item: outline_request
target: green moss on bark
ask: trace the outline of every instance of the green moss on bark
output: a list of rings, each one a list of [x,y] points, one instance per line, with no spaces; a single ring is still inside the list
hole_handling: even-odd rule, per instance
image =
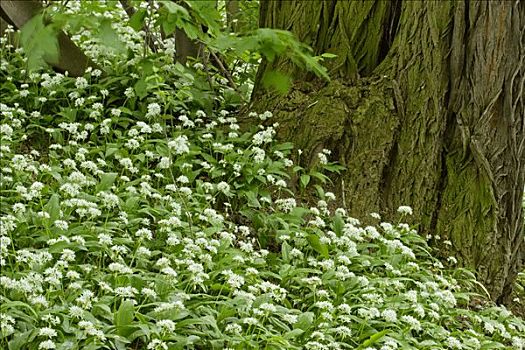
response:
[[[256,85],[253,105],[260,110],[271,109],[281,124],[280,137],[293,142],[307,154],[306,166],[311,163],[321,148],[330,148],[347,170],[334,184],[344,192],[348,208],[353,215],[363,218],[372,211],[379,211],[388,219],[393,218],[398,205],[411,205],[414,209],[413,223],[419,223],[421,233],[442,237],[436,242],[444,258],[454,254],[461,264],[475,269],[496,301],[508,303],[513,281],[525,258],[524,228],[521,201],[525,178],[525,59],[525,5],[519,2],[439,1],[421,2],[347,1],[262,1],[261,25],[290,30],[320,53],[327,51],[336,53],[338,57],[330,66],[333,79],[328,85],[294,69],[284,59],[260,67],[259,78],[268,68],[289,71],[296,80],[295,88],[286,96],[275,96]],[[389,31],[379,29],[389,25],[396,27]]]

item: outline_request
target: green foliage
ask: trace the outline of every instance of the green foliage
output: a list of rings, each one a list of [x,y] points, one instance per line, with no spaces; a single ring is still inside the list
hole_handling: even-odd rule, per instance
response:
[[[472,291],[476,283],[473,273],[460,269],[448,269],[431,257],[424,239],[408,225],[384,223],[376,213],[371,216],[374,223],[366,227],[337,205],[336,195],[324,189],[329,174],[343,168],[329,161],[330,151],[322,150],[316,167],[306,170],[292,163],[293,145],[276,143],[271,112],[250,115],[264,125],[241,133],[230,96],[236,93],[218,72],[206,72],[203,61],[187,66],[173,63],[169,44],[157,54],[145,54],[141,37],[127,26],[128,19],[107,9],[114,17],[111,27],[123,41],[126,50],[106,50],[97,38],[99,34],[84,31],[74,39],[108,71],[89,70],[84,77],[73,79],[49,71],[27,72],[23,52],[10,50],[5,39],[1,40],[0,91],[4,97],[0,106],[0,266],[0,347],[8,349],[368,349],[456,349],[523,348],[524,321],[503,308],[494,306]],[[249,68],[233,77],[240,87],[254,78]],[[293,178],[312,201],[303,203],[292,190]],[[79,11],[105,12],[104,6],[83,4]],[[406,206],[399,211],[403,216],[411,213]],[[188,14],[200,9],[189,7]]]
[[[158,23],[160,27],[164,31],[165,35],[170,35],[174,33],[177,28],[184,29],[186,33],[190,39],[196,39],[200,31],[196,28],[198,27],[191,22],[191,18],[189,12],[182,6],[173,2],[165,2],[160,13]]]
[[[125,52],[125,46],[123,42],[119,38],[117,32],[113,29],[111,25],[112,21],[109,19],[102,19],[98,24],[98,32],[99,40],[105,44],[109,48],[116,51],[121,52]]]
[[[34,70],[45,66],[46,59],[50,62],[58,62],[59,54],[58,41],[56,35],[56,29],[51,25],[46,25],[44,22],[44,18],[43,14],[38,14],[32,18],[21,28],[20,35],[20,42],[27,54],[27,69]]]
[[[112,69],[114,63],[129,60],[129,51],[125,49],[130,33],[116,23],[126,24],[135,30],[138,35],[146,28],[151,40],[163,36],[171,38],[177,28],[185,32],[191,40],[202,43],[204,48],[225,60],[226,66],[233,66],[229,73],[235,77],[246,78],[241,81],[253,86],[253,81],[245,81],[251,78],[255,68],[249,68],[249,74],[240,74],[239,65],[244,65],[244,73],[247,66],[257,64],[261,57],[271,61],[279,57],[286,58],[301,68],[308,70],[321,77],[328,79],[327,71],[320,63],[321,58],[313,57],[309,48],[300,42],[289,32],[265,28],[230,33],[224,23],[214,1],[197,1],[187,0],[179,3],[168,1],[157,2],[147,7],[140,6],[130,18],[120,9],[117,2],[109,2],[106,6],[97,2],[82,2],[72,11],[59,2],[53,3],[46,13],[53,24],[45,26],[43,22],[43,15],[37,15],[23,28],[21,41],[28,58],[28,69],[32,71],[45,65],[44,57],[48,58],[47,62],[56,61],[58,57],[58,49],[56,35],[58,28],[64,29],[75,38],[85,32],[89,38],[82,46],[93,59],[105,69]],[[265,86],[284,92],[290,88],[290,77],[280,72],[271,72],[264,78]],[[148,84],[141,80],[137,88],[142,97]],[[251,88],[245,85],[240,91],[244,92],[245,99],[251,94]],[[215,67],[207,66],[207,70],[224,76],[225,71],[217,71]],[[147,45],[137,43],[145,56]],[[240,6],[252,12],[254,7]],[[108,17],[108,10],[113,12],[113,18]],[[78,14],[78,6],[81,11],[89,16]],[[137,35],[132,41],[143,40]]]
[[[316,58],[311,55],[311,49],[307,46],[301,43],[289,32],[281,30],[266,28],[260,28],[246,34],[234,36],[230,35],[223,35],[214,40],[209,43],[210,46],[221,52],[226,52],[231,51],[238,56],[242,55],[245,51],[258,52],[269,61],[273,61],[279,57],[285,57],[301,68],[309,70],[322,78],[329,79],[326,69],[320,64]]]
[[[264,87],[268,88],[275,88],[279,93],[284,94],[288,92],[291,86],[292,81],[290,76],[286,74],[281,73],[277,71],[269,71],[263,76],[262,80]]]
[[[141,8],[132,15],[128,22],[128,25],[136,31],[140,31],[143,27],[144,26],[147,14],[147,10],[142,8]]]

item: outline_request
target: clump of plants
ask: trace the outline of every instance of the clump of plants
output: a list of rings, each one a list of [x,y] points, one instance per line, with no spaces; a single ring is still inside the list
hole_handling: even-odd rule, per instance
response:
[[[331,209],[337,195],[325,190],[327,173],[341,169],[329,161],[329,150],[321,151],[317,168],[305,170],[293,163],[293,145],[274,141],[276,126],[270,112],[250,116],[265,125],[241,132],[233,104],[224,95],[231,92],[225,80],[213,76],[212,89],[199,89],[197,82],[209,82],[209,74],[199,62],[190,68],[168,62],[169,50],[143,60],[133,35],[120,28],[130,60],[123,66],[116,55],[105,60],[105,73],[91,68],[84,77],[73,78],[49,71],[26,71],[26,55],[2,39],[0,126],[0,216],[0,347],[10,349],[466,349],[525,348],[525,322],[503,307],[473,302],[484,298],[471,291],[476,284],[473,274],[463,269],[447,269],[433,257],[425,239],[402,221],[412,210],[408,207],[399,207],[399,222],[385,223],[377,213],[370,214],[375,225],[364,226],[343,208]],[[302,178],[302,186],[316,197],[314,205],[301,202],[290,189],[290,177]],[[88,36],[76,39],[89,46]],[[102,51],[93,49],[92,54],[103,55]]]

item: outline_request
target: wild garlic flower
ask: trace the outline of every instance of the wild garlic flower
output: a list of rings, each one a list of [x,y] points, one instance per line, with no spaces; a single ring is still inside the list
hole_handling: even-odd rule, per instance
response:
[[[129,87],[128,89],[127,87],[124,93],[124,95],[128,98],[133,98],[135,95],[134,91],[132,87]]]
[[[56,343],[51,340],[45,340],[47,341],[40,342],[38,348],[39,350],[43,350],[56,349]]]
[[[412,215],[413,213],[413,211],[411,207],[409,206],[401,206],[396,210],[400,213],[404,215]]]
[[[397,314],[395,310],[390,309],[386,309],[382,311],[381,315],[385,320],[385,321],[393,323],[397,322]]]
[[[183,135],[179,136],[173,140],[168,142],[168,147],[173,150],[176,154],[181,155],[179,154],[189,153],[189,145],[187,136]]]
[[[153,235],[152,231],[147,228],[142,228],[138,230],[137,230],[135,234],[135,236],[141,239],[149,240],[153,239]]]
[[[149,105],[148,103],[146,117],[149,118],[155,117],[161,114],[161,108],[159,104],[157,103],[150,103]]]
[[[228,333],[239,335],[242,331],[242,326],[239,325],[234,323],[230,323],[225,327],[225,331]]]
[[[55,329],[47,327],[42,327],[44,328],[40,328],[39,331],[38,336],[41,336],[51,338],[57,337],[57,333]]]
[[[226,182],[222,181],[217,184],[217,190],[225,194],[229,194],[230,192],[230,187]]]
[[[292,211],[297,205],[295,198],[289,198],[285,199],[279,199],[275,201],[275,203],[279,209],[283,211],[288,213]]]
[[[327,156],[323,153],[318,153],[319,163],[323,165],[324,165],[328,164],[328,160]]]
[[[415,318],[409,315],[405,315],[401,317],[401,320],[407,324],[410,328],[411,329],[416,331],[420,331],[422,330],[421,323]]]
[[[446,339],[446,345],[451,349],[462,349],[463,347],[463,346],[462,342],[458,339],[454,337],[451,336]]]
[[[75,83],[75,87],[76,85],[77,89],[83,89],[87,87],[88,85],[88,81],[83,77],[77,77]]]
[[[259,164],[263,162],[265,159],[266,155],[264,150],[260,148],[256,147],[253,148],[254,154],[254,162]]]

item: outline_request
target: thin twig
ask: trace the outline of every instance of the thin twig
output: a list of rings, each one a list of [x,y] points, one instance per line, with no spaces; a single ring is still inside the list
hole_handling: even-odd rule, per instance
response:
[[[215,53],[211,50],[208,50],[223,73],[225,75],[231,86],[236,92],[240,93],[235,83],[232,78],[231,74],[230,73],[224,66],[222,62],[219,57],[217,57]]]
[[[209,84],[211,92],[212,91],[216,90],[214,89],[210,74],[208,65],[209,59],[209,58],[207,55],[203,54],[203,64],[206,74],[207,80]]]

